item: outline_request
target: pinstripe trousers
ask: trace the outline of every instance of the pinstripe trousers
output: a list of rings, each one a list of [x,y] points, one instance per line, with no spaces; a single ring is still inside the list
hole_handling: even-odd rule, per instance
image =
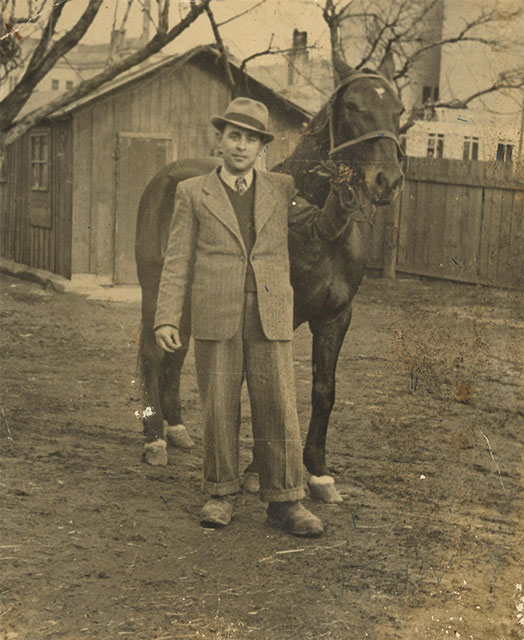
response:
[[[204,414],[204,490],[212,495],[225,495],[237,492],[241,486],[239,474],[239,442],[241,387],[246,378],[251,408],[255,455],[260,479],[260,496],[263,501],[291,501],[303,498],[302,447],[297,414],[292,352],[292,342],[268,340],[262,331],[256,292],[245,292],[240,329],[232,339],[225,341],[195,340],[195,358],[197,378]]]

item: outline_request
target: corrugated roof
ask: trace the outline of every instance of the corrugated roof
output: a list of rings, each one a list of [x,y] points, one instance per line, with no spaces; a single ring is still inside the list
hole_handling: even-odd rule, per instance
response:
[[[59,117],[72,112],[81,107],[128,84],[138,81],[167,66],[175,68],[199,57],[211,56],[215,59],[219,58],[218,50],[212,45],[200,45],[181,55],[177,54],[165,57],[156,62],[135,68],[121,75],[85,96],[52,113],[50,117]],[[304,118],[308,119],[312,117],[311,113],[258,80],[249,74],[246,74],[250,82],[270,94],[284,105],[288,109],[300,113]],[[229,60],[233,67],[239,72],[240,64],[230,56]]]

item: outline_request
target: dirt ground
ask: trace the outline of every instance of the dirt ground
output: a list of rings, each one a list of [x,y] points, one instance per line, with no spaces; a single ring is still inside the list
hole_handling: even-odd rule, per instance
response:
[[[141,462],[142,434],[135,412],[142,409],[135,377],[139,303],[98,301],[71,293],[61,294],[2,275],[0,290],[2,327],[1,489],[3,496],[0,554],[1,640],[53,638],[301,640],[312,639],[430,640],[450,637],[465,640],[522,640],[524,636],[524,567],[522,458],[524,441],[524,303],[522,294],[479,287],[411,279],[366,279],[356,300],[354,319],[339,361],[337,399],[328,436],[329,462],[345,503],[336,507],[305,501],[326,523],[326,534],[318,540],[300,540],[271,529],[265,522],[265,506],[253,495],[244,495],[232,525],[221,531],[202,530],[196,518],[204,498],[200,491],[201,421],[191,352],[183,376],[186,423],[197,445],[190,453],[170,449],[168,467],[151,469]],[[303,434],[308,426],[310,383],[310,338],[305,326],[296,333],[295,352],[299,413]],[[249,462],[249,419],[246,405],[242,439],[243,461]]]

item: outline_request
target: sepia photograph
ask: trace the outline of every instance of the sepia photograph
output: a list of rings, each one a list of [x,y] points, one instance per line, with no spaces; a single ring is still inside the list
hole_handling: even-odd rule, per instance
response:
[[[524,5],[517,0],[0,0],[0,640],[524,640]]]

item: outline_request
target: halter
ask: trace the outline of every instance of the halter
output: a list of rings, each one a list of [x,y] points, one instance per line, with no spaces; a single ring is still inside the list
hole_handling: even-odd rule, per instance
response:
[[[379,74],[373,73],[359,72],[352,74],[337,87],[329,103],[328,124],[330,149],[328,153],[330,158],[342,150],[368,140],[383,138],[387,138],[395,141],[400,159],[404,156],[399,140],[396,134],[387,130],[379,130],[371,131],[338,145],[335,145],[333,118],[333,104],[340,91],[357,80],[365,78],[372,78],[379,79],[391,89],[393,89],[388,81]]]

